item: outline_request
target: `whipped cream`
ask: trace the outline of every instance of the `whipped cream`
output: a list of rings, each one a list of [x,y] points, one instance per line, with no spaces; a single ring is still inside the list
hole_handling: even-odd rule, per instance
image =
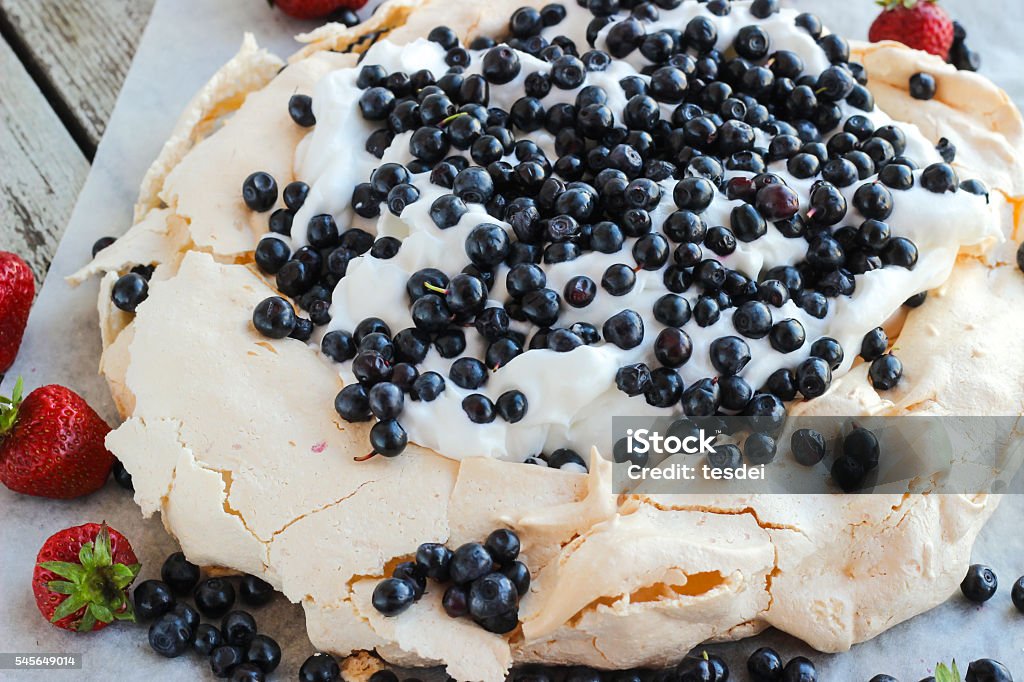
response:
[[[563,308],[556,327],[585,321],[598,327],[619,310],[634,309],[644,317],[644,342],[629,351],[604,342],[563,353],[531,349],[492,374],[484,387],[470,391],[446,380],[446,390],[433,402],[407,401],[401,420],[412,441],[458,459],[482,455],[513,460],[565,446],[582,452],[610,442],[612,415],[671,415],[673,408],[653,408],[641,397],[631,399],[614,386],[618,367],[642,361],[657,367],[652,346],[662,327],[651,315],[652,304],[666,292],[661,271],[639,271],[633,291],[617,298],[602,290],[586,309]],[[473,205],[454,228],[440,230],[427,214],[434,199],[449,191],[430,183],[428,173],[412,176],[421,197],[396,218],[383,206],[378,220],[355,217],[349,206],[352,189],[384,162],[409,163],[408,133],[398,135],[380,160],[362,149],[366,138],[378,124],[362,119],[358,106],[357,67],[332,71],[318,82],[313,97],[317,126],[300,142],[295,159],[296,176],[311,185],[307,200],[296,215],[290,240],[293,250],[306,245],[306,225],[312,216],[330,212],[342,228],[355,227],[404,240],[397,256],[381,261],[367,254],[354,260],[334,292],[329,329],[351,330],[367,316],[384,318],[394,332],[413,326],[405,290],[406,279],[419,268],[436,267],[453,276],[469,262],[463,247],[468,232],[482,222],[499,224],[514,237],[509,226],[488,215],[482,205]],[[791,301],[772,310],[773,320],[796,319],[805,327],[807,343],[785,356],[771,348],[768,339],[746,339],[753,358],[740,375],[756,390],[779,367],[794,368],[809,355],[812,342],[824,336],[836,338],[848,352],[836,378],[851,370],[863,335],[890,318],[910,295],[940,286],[949,276],[960,248],[1000,239],[997,217],[982,198],[962,191],[938,196],[916,184],[910,191],[893,191],[895,208],[888,222],[894,235],[912,239],[921,255],[913,271],[890,266],[857,276],[854,295],[832,299],[824,320],[809,315]],[[803,59],[808,73],[818,73],[829,65],[824,53],[795,22],[796,13],[788,9],[764,21],[751,16],[748,3],[737,2],[727,17],[712,16],[702,4],[686,3],[674,10],[664,10],[648,31],[668,27],[683,28],[694,15],[708,16],[718,27],[718,49],[727,51],[740,28],[757,22],[771,35],[771,51],[792,50]],[[767,235],[751,243],[740,242],[732,255],[704,254],[756,280],[769,268],[803,261],[808,243],[802,238],[789,239],[770,226]],[[438,77],[446,71],[443,47],[423,39],[401,46],[383,39],[367,51],[362,64],[379,64],[390,72],[429,69]],[[524,392],[531,406],[523,420],[513,425],[500,420],[481,425],[470,422],[460,407],[464,396],[481,392],[493,399],[512,387]],[[686,385],[717,374],[710,362],[709,346],[718,337],[737,334],[732,323],[733,309],[726,309],[716,323],[704,329],[691,322],[683,327],[693,342],[692,358],[678,370]],[[631,248],[636,239],[628,239],[617,254],[589,252],[569,262],[544,266],[549,288],[561,292],[569,278],[583,274],[598,282],[607,267],[620,262],[632,265]],[[589,72],[584,84],[604,87],[617,121],[627,101],[619,80],[638,73],[644,59],[636,51],[603,72]],[[521,72],[511,83],[490,88],[490,105],[508,109],[523,93],[523,82],[530,73],[547,69],[547,63],[520,51]],[[545,38],[565,33],[584,49],[589,12],[568,2],[566,20],[545,30]],[[923,167],[942,160],[928,140],[912,125],[900,124],[908,139],[906,154]],[[744,202],[718,194],[702,216],[708,226],[729,225],[729,212]],[[673,178],[662,182],[663,198],[651,215],[655,232],[676,208],[672,198]],[[787,172],[784,161],[768,166],[800,194],[804,211],[813,179],[799,180]],[[451,362],[432,349],[418,369],[447,375]],[[517,139],[531,138],[554,160],[553,137],[544,130],[527,134],[516,130]],[[496,267],[490,305],[502,305],[507,266]],[[893,122],[883,111],[856,111],[844,103],[844,116],[867,115],[877,127]],[[552,89],[543,105],[574,101],[579,90]],[[853,192],[868,179],[842,190],[851,214],[839,225],[860,223],[853,205]],[[467,335],[467,355],[482,357],[486,342],[471,330]],[[482,53],[476,52],[466,74],[479,73]],[[599,35],[595,47],[604,49],[609,25]],[[345,382],[354,380],[346,364],[338,368]],[[683,295],[693,304],[699,295],[694,287]],[[741,171],[726,171],[726,178],[751,175]],[[663,117],[669,117],[673,106],[661,104]]]

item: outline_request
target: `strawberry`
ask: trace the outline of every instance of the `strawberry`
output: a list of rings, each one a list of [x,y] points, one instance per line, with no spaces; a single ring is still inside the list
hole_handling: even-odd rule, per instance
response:
[[[878,4],[886,9],[876,18],[869,31],[869,41],[876,42],[891,40],[901,42],[910,47],[928,52],[947,60],[954,40],[954,27],[951,19],[935,0],[878,0]]]
[[[54,625],[67,630],[87,632],[102,629],[115,620],[135,621],[134,612],[126,591],[139,572],[140,564],[127,539],[119,532],[102,524],[89,523],[59,531],[47,539],[38,553],[32,581],[33,593],[40,612]]]
[[[115,457],[104,446],[104,439],[110,428],[81,397],[69,389],[58,385],[49,385],[35,389],[22,401],[22,380],[18,378],[11,399],[0,396],[0,482],[19,493],[59,499],[68,499],[88,494],[100,488],[108,477]]]
[[[357,10],[365,6],[367,0],[269,0],[270,4],[276,7],[293,18],[310,20],[324,18],[340,10]]]
[[[22,340],[35,290],[33,273],[27,263],[15,254],[0,250],[0,374],[4,373],[13,363]]]

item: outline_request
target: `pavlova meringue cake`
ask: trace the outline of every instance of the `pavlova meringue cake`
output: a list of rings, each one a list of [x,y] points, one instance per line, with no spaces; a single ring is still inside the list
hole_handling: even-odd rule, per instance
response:
[[[500,681],[514,662],[542,662],[614,669],[672,664],[703,641],[744,638],[773,625],[822,651],[840,652],[946,600],[965,573],[972,543],[999,500],[991,495],[725,495],[613,494],[606,460],[612,415],[1021,415],[1024,359],[1005,345],[1024,336],[1024,277],[1014,264],[1024,183],[1022,120],[1005,93],[985,79],[894,43],[849,44],[808,16],[761,1],[711,5],[688,0],[635,4],[601,0],[560,5],[502,0],[390,0],[354,29],[332,23],[301,37],[306,46],[286,63],[258,48],[251,37],[190,104],[143,183],[133,227],[73,279],[101,274],[102,369],[125,421],[106,441],[133,477],[136,501],[146,516],[158,512],[192,562],[259,575],[304,607],[312,643],[338,655],[371,649],[395,664],[444,665],[455,679]],[[494,620],[450,617],[436,585],[390,614],[377,587],[424,542],[456,547],[511,528],[522,541],[518,609]],[[922,72],[938,84],[931,99],[911,98],[909,81]],[[777,459],[793,458],[784,437]]]

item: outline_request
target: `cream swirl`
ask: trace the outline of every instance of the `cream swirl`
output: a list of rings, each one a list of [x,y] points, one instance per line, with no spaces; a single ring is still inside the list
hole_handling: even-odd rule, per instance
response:
[[[643,315],[646,331],[642,344],[628,351],[604,342],[563,353],[532,349],[492,373],[486,386],[471,392],[448,381],[445,392],[431,403],[407,401],[401,420],[412,441],[454,458],[482,455],[515,460],[562,446],[582,451],[609,443],[612,415],[672,414],[677,408],[656,408],[618,391],[614,381],[618,367],[640,361],[656,366],[652,344],[663,327],[649,314],[655,301],[668,292],[660,271],[640,271],[634,289],[622,297],[599,291],[592,304],[579,310],[562,306],[558,327],[584,321],[598,327],[619,310],[632,309]],[[383,318],[394,332],[413,326],[404,285],[412,272],[432,266],[454,276],[469,262],[463,246],[468,232],[481,223],[497,223],[514,238],[510,226],[489,216],[482,205],[472,205],[456,226],[441,231],[428,216],[432,201],[448,191],[430,183],[428,173],[412,176],[421,197],[396,217],[385,209],[375,221],[356,217],[349,206],[353,188],[383,162],[409,163],[409,133],[396,136],[381,160],[363,150],[363,142],[376,126],[359,115],[358,68],[336,70],[320,80],[313,97],[317,125],[298,147],[295,174],[311,185],[308,197],[296,215],[290,242],[294,249],[306,244],[306,225],[312,216],[330,212],[340,224],[404,240],[396,257],[382,261],[367,254],[354,260],[333,293],[331,329],[352,330],[359,321],[370,316]],[[984,198],[961,192],[935,195],[916,184],[912,190],[895,192],[895,208],[888,222],[894,235],[913,240],[921,254],[915,269],[888,267],[857,275],[855,293],[832,300],[826,317],[817,320],[791,301],[772,311],[774,320],[795,319],[803,325],[809,342],[785,356],[772,348],[768,339],[747,339],[753,357],[740,375],[756,389],[779,367],[793,368],[809,356],[811,342],[825,336],[837,339],[848,351],[836,377],[850,370],[864,334],[890,318],[910,295],[939,286],[948,278],[960,249],[1000,238],[997,223]],[[752,16],[747,2],[735,2],[729,16],[712,16],[701,3],[684,3],[675,10],[664,10],[649,29],[680,28],[700,14],[716,23],[718,49],[725,52],[743,26],[758,23],[771,36],[771,51],[787,49],[802,57],[808,73],[818,73],[829,65],[826,56],[807,33],[795,25],[796,12],[785,10],[763,21]],[[797,264],[805,257],[807,242],[801,238],[788,238],[771,226],[765,236],[752,242],[739,242],[734,253],[724,256],[705,254],[757,281],[771,267]],[[403,46],[380,40],[361,62],[408,73],[427,67],[438,77],[447,70],[441,46],[422,39]],[[473,424],[460,406],[465,395],[479,391],[493,399],[512,387],[524,391],[531,408],[519,423]],[[732,307],[709,327],[684,326],[694,345],[691,359],[678,370],[686,385],[716,374],[708,352],[715,338],[735,334]],[[571,261],[544,266],[549,288],[561,292],[568,279],[583,274],[598,282],[608,265],[631,262],[630,250],[636,239],[628,239],[618,254],[587,252]],[[643,58],[637,52],[599,72],[588,73],[585,84],[603,87],[618,121],[627,101],[620,79],[641,74]],[[522,95],[525,77],[550,65],[519,51],[521,71],[511,83],[490,87],[490,105],[507,109]],[[545,30],[545,37],[564,34],[584,46],[589,13],[569,2],[566,20]],[[900,124],[908,139],[907,154],[922,166],[941,160],[935,149],[913,125]],[[708,226],[729,225],[730,211],[743,203],[718,193],[702,216]],[[663,198],[651,214],[655,231],[676,208],[672,199],[673,178],[662,182]],[[797,180],[778,161],[768,167],[800,194],[804,211],[813,180]],[[447,375],[452,362],[432,349],[418,369]],[[497,267],[488,305],[501,305],[505,299],[505,266]],[[554,139],[543,130],[527,134],[517,131],[517,139],[531,138],[553,159]],[[553,89],[542,103],[574,102],[578,90]],[[883,111],[858,112],[844,104],[844,115],[866,114],[877,127],[892,122]],[[482,358],[487,342],[470,331],[466,353]],[[474,52],[467,74],[480,73],[482,53]],[[852,213],[855,185],[842,190]],[[609,25],[597,36],[596,47],[605,47]],[[694,304],[699,293],[693,287],[683,295]],[[339,369],[346,382],[353,380],[347,364]],[[673,107],[661,104],[663,117],[669,116]],[[728,170],[726,177],[751,174]]]

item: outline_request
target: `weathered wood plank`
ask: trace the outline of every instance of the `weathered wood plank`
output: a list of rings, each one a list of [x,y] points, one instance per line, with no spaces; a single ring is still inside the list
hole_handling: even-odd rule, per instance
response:
[[[27,260],[34,270],[38,285],[42,282],[74,205],[75,200],[89,170],[89,163],[7,43],[0,40],[0,159],[3,165],[0,183],[0,248],[15,252]]]
[[[0,17],[12,46],[25,61],[28,69],[90,160],[104,130],[155,0],[0,0]]]

